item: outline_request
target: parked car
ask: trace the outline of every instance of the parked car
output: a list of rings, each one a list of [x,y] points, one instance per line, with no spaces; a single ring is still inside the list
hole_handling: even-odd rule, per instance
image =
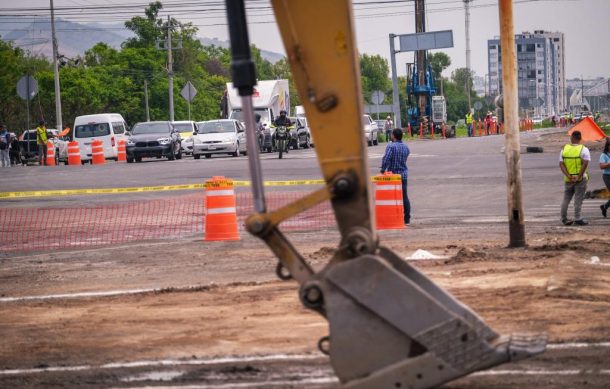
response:
[[[303,116],[299,116],[297,117],[302,123],[303,128],[299,129],[299,125],[297,125],[297,129],[300,145],[305,148],[309,148],[314,146],[313,142],[313,138],[308,124],[307,118]]]
[[[37,129],[31,129],[19,135],[18,139],[20,147],[21,159],[24,163],[33,162],[37,162],[39,159],[39,151],[37,141]],[[67,163],[67,140],[63,138],[58,137],[58,131],[55,129],[47,129],[47,137],[55,145],[55,153],[56,165],[60,162]]]
[[[310,148],[311,142],[310,144],[311,138],[310,130],[307,124],[307,120],[303,117],[291,117],[290,120],[294,123],[294,127],[291,131],[292,140],[290,145],[295,149],[302,147],[306,148]]]
[[[198,160],[202,155],[206,158],[211,158],[212,154],[229,154],[235,157],[247,153],[246,147],[245,128],[240,121],[232,119],[221,119],[201,122],[197,122],[197,134],[192,136],[193,142],[193,157]]]
[[[188,140],[196,133],[197,127],[196,123],[193,121],[174,121],[172,123],[175,129],[178,130],[182,141],[181,144],[183,154],[190,155],[192,154],[192,141]]]
[[[181,141],[179,133],[170,122],[164,121],[157,121],[153,122],[145,122],[137,123],[132,129],[129,137],[127,141],[127,163],[137,162],[141,162],[143,157],[167,157],[168,160],[181,159],[182,157]]]
[[[376,145],[378,144],[378,138],[379,130],[377,124],[373,120],[370,115],[363,115],[363,129],[365,137],[369,146]]]
[[[106,159],[112,159],[117,160],[118,156],[118,144],[119,140],[126,140],[127,125],[121,114],[111,113],[103,113],[101,114],[85,115],[76,117],[74,123],[74,128],[73,139],[79,143],[79,148],[81,156],[81,161],[86,162],[92,159],[91,143],[95,140],[99,140],[103,142],[104,155]]]
[[[532,124],[536,125],[538,124],[542,124],[543,120],[542,117],[538,116],[533,116],[531,120],[532,120]]]

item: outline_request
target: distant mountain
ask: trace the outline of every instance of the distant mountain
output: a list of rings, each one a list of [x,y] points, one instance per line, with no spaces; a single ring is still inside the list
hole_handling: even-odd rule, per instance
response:
[[[220,40],[216,38],[199,38],[201,43],[206,46],[213,45],[218,47],[229,48],[230,46],[230,42]],[[278,53],[261,49],[259,48],[261,52],[261,56],[265,59],[272,63],[274,63],[286,57],[285,55]]]
[[[127,39],[134,36],[132,32],[126,29],[122,23],[107,24],[95,23],[78,23],[57,19],[55,23],[60,54],[70,58],[80,55],[99,42],[103,42],[114,48],[120,48],[121,43]],[[52,58],[51,29],[50,18],[14,17],[0,16],[1,33],[3,41],[13,41],[15,45],[29,52],[33,55],[39,55]],[[261,49],[261,55],[273,64],[286,56],[281,54]],[[229,48],[229,42],[219,40],[215,38],[200,38],[202,44]]]

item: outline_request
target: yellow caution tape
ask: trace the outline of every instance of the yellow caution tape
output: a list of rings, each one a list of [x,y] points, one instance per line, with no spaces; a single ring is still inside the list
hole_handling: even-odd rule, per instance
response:
[[[125,193],[150,192],[161,191],[175,191],[184,190],[205,189],[205,183],[198,184],[165,185],[161,186],[131,187],[117,188],[101,188],[79,189],[51,190],[30,191],[10,192],[0,192],[0,199],[26,198],[37,197],[69,196],[82,195],[116,194]],[[321,185],[325,183],[323,180],[292,180],[288,181],[264,181],[264,186],[288,186],[311,185]],[[233,185],[242,187],[251,186],[251,181],[233,181]],[[226,185],[226,181],[222,182]]]

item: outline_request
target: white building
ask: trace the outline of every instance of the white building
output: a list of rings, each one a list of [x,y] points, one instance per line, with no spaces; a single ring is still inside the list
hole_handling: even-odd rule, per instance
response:
[[[565,53],[564,34],[560,32],[547,32],[540,30],[533,33],[524,32],[515,36],[517,55],[518,81],[518,91],[520,111],[531,116],[548,116],[561,113],[567,109],[567,104],[565,70]],[[502,93],[502,77],[500,40],[496,36],[496,39],[488,40],[488,56],[489,92],[492,97]]]

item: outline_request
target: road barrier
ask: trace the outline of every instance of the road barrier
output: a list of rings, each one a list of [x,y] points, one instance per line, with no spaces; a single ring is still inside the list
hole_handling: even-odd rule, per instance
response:
[[[236,199],[234,188],[232,180],[226,178],[221,176],[216,176],[205,182],[205,241],[214,241],[239,240],[239,235],[237,222]]]
[[[47,149],[46,166],[54,166],[56,165],[55,154],[55,147],[54,145],[50,140],[47,144]]]
[[[105,158],[103,146],[103,142],[99,140],[93,140],[91,144],[92,156],[92,164],[94,165],[98,165],[105,164]]]
[[[78,142],[74,141],[72,141],[68,143],[67,153],[68,155],[68,165],[71,166],[81,166],[81,162],[80,151]]]
[[[119,140],[117,146],[117,162],[125,162],[127,161],[126,148],[126,141],[124,140]]]
[[[375,204],[376,226],[378,230],[399,229],[405,229],[404,219],[401,177],[399,174],[394,174],[387,172],[373,177],[375,184]]]

